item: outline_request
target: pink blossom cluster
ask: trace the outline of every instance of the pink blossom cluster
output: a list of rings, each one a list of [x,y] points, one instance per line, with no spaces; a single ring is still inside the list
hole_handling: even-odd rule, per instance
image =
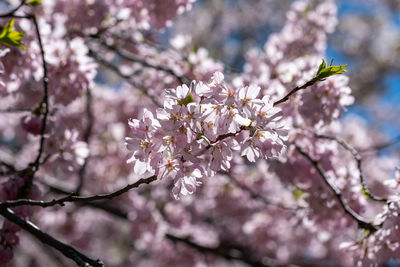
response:
[[[158,179],[169,178],[174,180],[173,194],[177,199],[179,194],[186,195],[194,192],[201,182],[200,178],[204,176],[212,176],[219,171],[229,171],[234,151],[238,150],[242,156],[246,156],[249,161],[253,162],[261,157],[267,158],[280,156],[284,151],[288,128],[282,119],[281,110],[274,107],[272,103],[267,96],[262,99],[257,99],[261,88],[254,86],[244,87],[237,90],[225,83],[223,73],[216,72],[208,84],[193,81],[190,86],[183,85],[176,88],[167,90],[163,109],[158,109],[155,116],[146,109],[141,120],[133,119],[129,122],[132,137],[126,139],[127,148],[134,152],[129,162],[134,162],[134,170],[136,174],[149,176],[156,175]]]
[[[74,38],[68,42],[60,39],[50,40],[46,48],[46,62],[49,68],[49,76],[54,77],[53,79],[49,81],[50,91],[54,98],[54,102],[64,105],[68,105],[74,100],[82,95],[85,90],[93,86],[93,81],[96,75],[96,64],[92,58],[88,57],[88,49],[84,42],[84,40],[79,38]]]
[[[121,28],[132,30],[151,30],[149,29],[159,30],[172,25],[172,19],[176,16],[190,9],[194,0],[101,0],[85,1],[75,0],[71,1],[64,0],[56,2],[48,1],[43,1],[47,8],[46,11],[52,18],[53,23],[61,23],[72,22],[65,25],[69,35],[82,35],[92,34],[103,27],[108,27],[114,24],[121,24]]]
[[[264,47],[264,52],[253,49],[247,53],[247,61],[244,68],[245,72],[240,82],[247,84],[257,84],[261,87],[264,94],[271,95],[272,100],[277,100],[287,94],[291,88],[303,85],[312,78],[320,62],[320,58],[324,56],[327,34],[332,32],[337,24],[336,7],[332,0],[319,2],[312,10],[310,2],[304,1],[298,1],[293,4],[287,14],[287,21],[279,33],[271,35]],[[292,103],[281,106],[285,117],[291,117],[294,124],[306,124],[310,126],[320,127],[325,124],[329,124],[340,116],[342,110],[353,103],[354,99],[351,95],[351,90],[348,85],[348,78],[343,75],[334,77],[314,85],[309,90],[305,90],[292,97]]]

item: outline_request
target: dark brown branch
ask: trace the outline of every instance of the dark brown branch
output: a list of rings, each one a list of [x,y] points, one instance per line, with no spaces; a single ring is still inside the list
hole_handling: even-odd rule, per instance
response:
[[[362,158],[358,151],[349,144],[342,139],[337,137],[329,136],[325,135],[315,134],[316,137],[319,138],[335,141],[336,142],[346,150],[352,154],[357,163],[357,167],[359,171],[359,177],[363,192],[367,197],[375,201],[383,202],[387,202],[386,198],[379,197],[374,195],[369,189],[366,183],[365,178],[363,174],[362,167]]]
[[[73,260],[78,266],[87,267],[91,266],[96,267],[104,267],[105,265],[99,260],[94,260],[90,258],[78,251],[72,247],[56,239],[50,235],[40,230],[37,226],[15,214],[12,210],[3,208],[0,209],[0,214],[8,220],[14,223],[23,229],[31,234],[42,242],[59,251],[64,255],[69,258]]]
[[[71,202],[88,202],[108,199],[112,199],[121,195],[125,193],[134,188],[136,188],[143,184],[148,184],[156,180],[157,178],[156,176],[152,176],[148,178],[143,178],[132,184],[130,184],[119,190],[115,191],[111,193],[98,195],[88,196],[77,196],[73,193],[65,197],[60,198],[49,201],[39,201],[28,199],[11,200],[0,203],[0,208],[6,208],[20,206],[24,205],[33,206],[39,206],[43,208],[58,205],[62,206],[66,203]]]
[[[44,147],[45,135],[47,122],[47,118],[49,113],[48,88],[48,76],[47,65],[45,59],[45,54],[40,32],[38,24],[35,15],[31,14],[22,16],[16,15],[15,16],[15,12],[25,4],[25,0],[24,0],[15,9],[11,11],[6,14],[0,15],[0,17],[9,17],[27,19],[31,19],[34,25],[37,37],[40,50],[41,57],[43,70],[43,97],[41,102],[39,108],[43,113],[42,123],[40,135],[40,143],[38,153],[36,158],[33,162],[28,165],[31,166],[32,170],[31,176],[33,177],[39,168]]]
[[[0,161],[0,165],[4,166],[7,170],[8,168],[8,172],[4,174],[12,173],[15,173],[16,171],[15,167],[12,165],[6,162],[2,161]]]
[[[335,196],[341,206],[346,214],[348,214],[352,219],[356,221],[359,227],[365,229],[369,230],[372,232],[378,231],[378,227],[371,223],[366,221],[367,220],[363,218],[355,212],[348,206],[347,205],[342,197],[341,191],[332,184],[330,183],[323,170],[319,163],[313,159],[305,152],[300,148],[296,146],[296,150],[305,158],[310,162],[317,171],[323,180],[324,182],[329,188]]]
[[[124,219],[128,219],[128,214],[121,210],[108,204],[108,203],[99,201],[101,202],[75,202],[76,205],[93,207],[94,208],[102,210],[115,216]],[[71,195],[71,192],[59,186],[49,184],[49,183],[43,181],[39,181],[53,192],[58,194],[67,195]]]
[[[316,82],[312,80],[304,84],[304,85],[296,87],[293,89],[285,96],[281,99],[275,102],[274,102],[273,106],[276,106],[280,104],[290,99],[288,98],[297,92],[303,89],[305,89],[310,86],[311,86]]]
[[[43,114],[42,125],[40,135],[40,144],[38,154],[35,160],[32,164],[32,177],[38,169],[41,162],[41,157],[43,153],[45,137],[46,128],[47,122],[47,118],[49,113],[48,88],[48,76],[47,65],[45,59],[45,54],[43,45],[39,28],[35,15],[29,15],[33,22],[35,28],[40,49],[43,71],[43,91],[44,89],[43,98],[40,107],[44,109]]]

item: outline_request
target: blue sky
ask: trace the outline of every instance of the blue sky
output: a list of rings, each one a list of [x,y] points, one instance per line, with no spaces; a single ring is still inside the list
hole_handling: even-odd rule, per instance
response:
[[[372,14],[375,12],[386,12],[385,15],[391,16],[394,26],[400,28],[400,14],[379,8],[372,4],[360,1],[344,1],[339,2],[339,20],[342,15],[358,14]],[[377,101],[381,107],[389,110],[399,106],[400,100],[400,75],[392,75],[385,77],[385,91],[379,96]],[[374,113],[366,107],[356,104],[349,108],[346,114],[349,115],[356,114],[366,119],[369,123],[373,123]],[[348,68],[350,79],[352,70],[350,61],[346,59],[347,58],[328,46],[327,56],[330,60],[332,57],[337,65],[350,63]],[[382,123],[381,130],[387,134],[389,138],[393,138],[399,135],[400,125],[394,125],[389,121]]]

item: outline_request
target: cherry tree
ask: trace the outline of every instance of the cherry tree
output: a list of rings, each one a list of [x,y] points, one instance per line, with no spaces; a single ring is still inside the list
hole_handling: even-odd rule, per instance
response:
[[[197,26],[188,21],[194,36],[169,30],[177,18],[189,21],[194,0],[20,0],[1,1],[0,68],[0,266],[212,266],[216,265],[255,266],[307,265],[376,266],[400,259],[400,173],[395,155],[379,153],[396,142],[386,139],[383,133],[370,129],[361,118],[349,116],[343,119],[341,115],[355,101],[346,74],[347,66],[325,61],[328,35],[333,33],[338,22],[336,2],[299,0],[280,8],[283,25],[266,39],[262,48],[245,48],[243,67],[239,69],[221,61],[206,48],[197,46]],[[252,16],[245,16],[245,25],[251,25]],[[258,6],[268,9],[268,5],[256,0]],[[247,6],[242,12],[255,13]]]

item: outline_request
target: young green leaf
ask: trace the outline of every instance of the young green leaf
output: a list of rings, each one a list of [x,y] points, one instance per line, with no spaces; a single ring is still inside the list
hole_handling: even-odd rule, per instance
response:
[[[307,197],[307,193],[306,193],[302,190],[301,189],[296,187],[296,188],[293,189],[292,192],[293,197],[297,199],[305,199],[303,198]]]
[[[14,19],[12,19],[9,23],[8,22],[2,30],[2,31],[0,35],[0,42],[6,45],[8,45],[16,47],[23,49],[27,49],[27,48],[23,46],[21,40],[25,33],[13,30],[14,24]]]
[[[42,3],[42,1],[40,0],[31,0],[26,4],[33,6],[41,5]]]
[[[315,82],[319,81],[323,81],[327,78],[334,75],[338,74],[342,74],[347,71],[344,69],[349,65],[343,65],[337,66],[331,65],[327,67],[326,64],[325,60],[323,58],[322,62],[319,67],[316,75],[313,79],[312,81]]]
[[[190,103],[194,102],[194,101],[193,97],[191,93],[189,93],[186,97],[185,99],[178,100],[178,104],[181,106],[185,105],[185,106]]]

